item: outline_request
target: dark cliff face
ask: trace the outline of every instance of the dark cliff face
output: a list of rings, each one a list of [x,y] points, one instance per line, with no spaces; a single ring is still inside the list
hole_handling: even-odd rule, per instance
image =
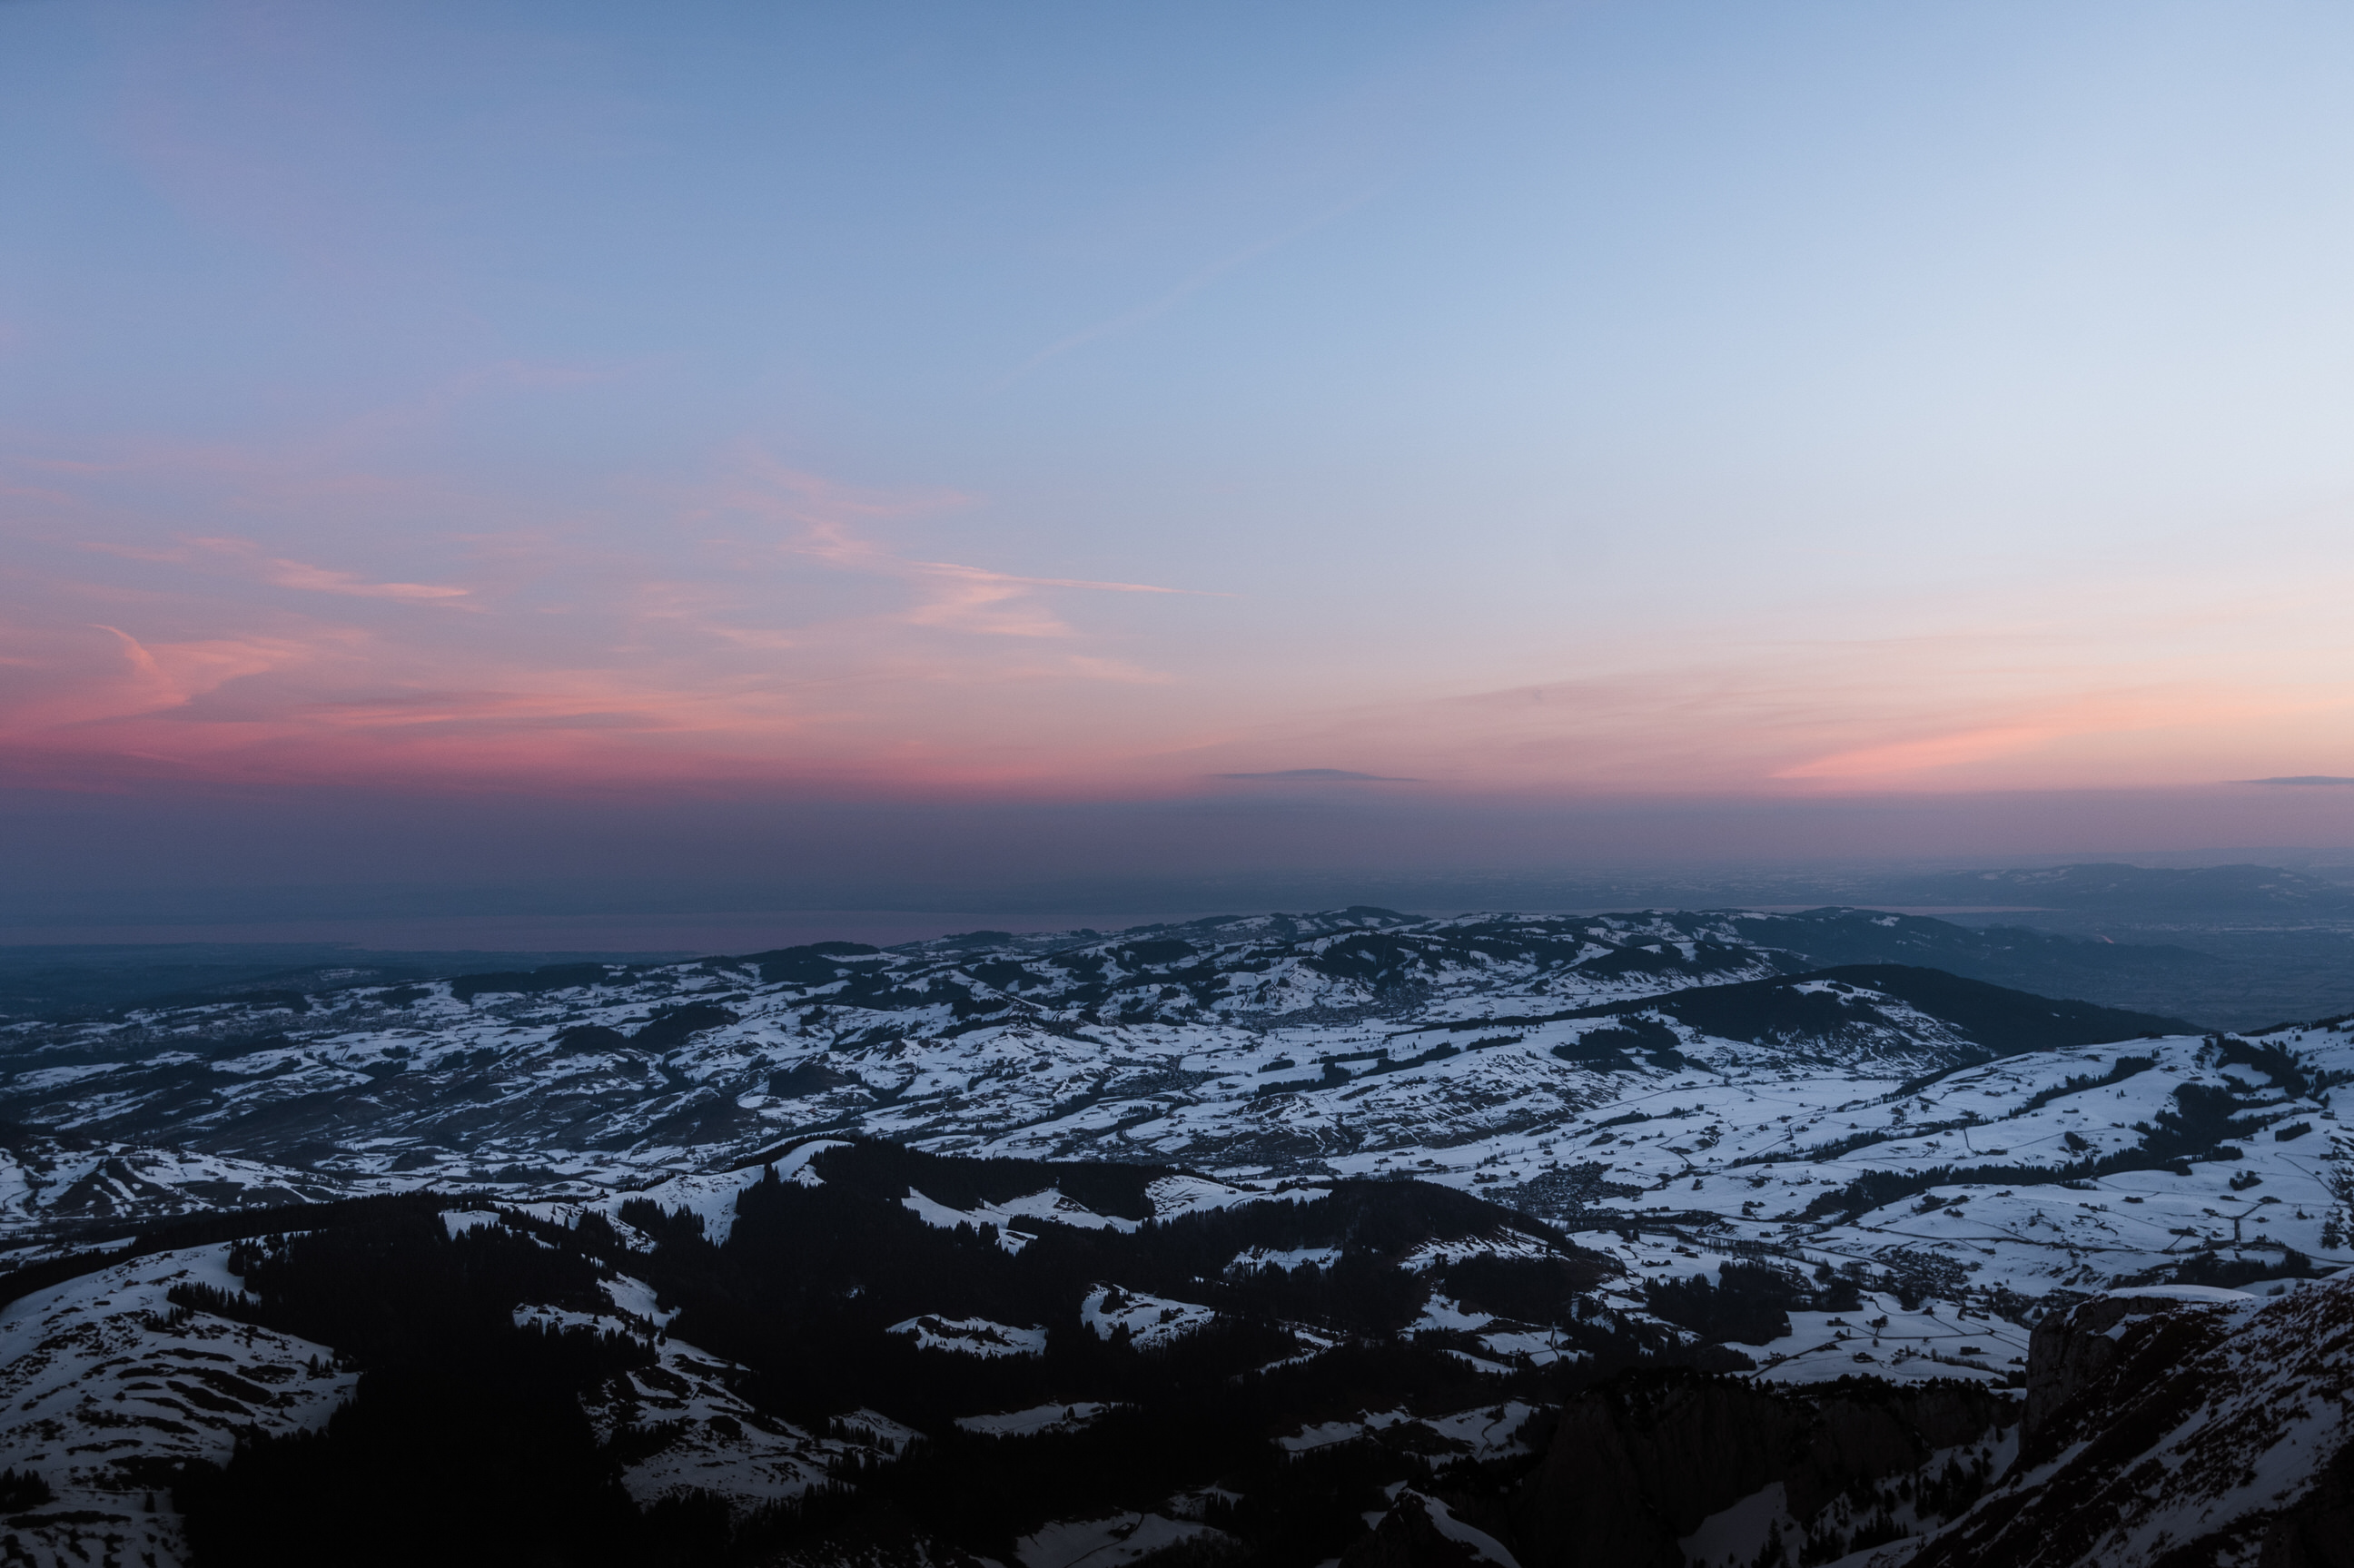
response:
[[[1970,1383],[1899,1387],[1866,1378],[1784,1390],[1692,1370],[1637,1372],[1574,1397],[1564,1408],[1551,1446],[1506,1512],[1485,1522],[1524,1568],[1686,1568],[1681,1544],[1712,1516],[1778,1485],[1787,1511],[1765,1547],[1788,1563],[1827,1561],[1883,1542],[1910,1568],[2354,1568],[2354,1277],[2267,1298],[2108,1296],[2049,1317],[2034,1330],[2025,1404]],[[1401,1513],[1352,1568],[1439,1567],[1466,1561],[1460,1543]],[[1996,1435],[2021,1422],[2016,1460],[1990,1485],[1983,1464]]]
[[[1515,1520],[1524,1568],[1580,1563],[1682,1568],[1677,1542],[1711,1512],[1766,1486],[1795,1456],[1794,1415],[1779,1400],[1728,1378],[1659,1375],[1629,1379],[1576,1398],[1566,1407],[1548,1457],[1518,1501]]]
[[[2283,1511],[2265,1532],[2256,1568],[2354,1568],[2354,1443],[2343,1447],[2306,1496]]]
[[[1933,1454],[1991,1436],[2018,1419],[2017,1403],[1971,1383],[1902,1388],[1862,1378],[1797,1390],[1770,1390],[1730,1377],[1677,1372],[1634,1374],[1569,1403],[1546,1458],[1514,1503],[1515,1543],[1524,1568],[1685,1568],[1679,1542],[1714,1514],[1776,1482],[1785,1488],[1791,1517],[1804,1522],[1876,1482],[1922,1470]]]
[[[2173,1568],[2230,1561],[2282,1568],[2354,1568],[2354,1283],[2333,1282],[2261,1302],[2103,1297],[2038,1325],[2031,1347],[2027,1425],[2020,1455],[2004,1481],[1970,1513],[1929,1540],[1911,1568]]]
[[[1524,1568],[1686,1568],[1680,1544],[1712,1516],[1777,1485],[1787,1510],[1755,1561],[1827,1561],[1886,1542],[1909,1568],[2354,1568],[2354,1277],[2270,1298],[2108,1295],[2046,1318],[2033,1331],[2024,1406],[1969,1383],[1900,1388],[1870,1379],[1779,1390],[1705,1372],[1638,1372],[1572,1398],[1547,1454],[1511,1503],[1511,1546]],[[1995,1431],[2022,1421],[2017,1457],[1990,1486],[1982,1466]]]
[[[2108,1296],[2085,1302],[2071,1311],[2052,1313],[2037,1324],[2031,1338],[2024,1435],[2030,1446],[2058,1430],[2072,1431],[2098,1412],[2084,1407],[2088,1397],[2107,1391],[2125,1355],[2124,1341],[2130,1333],[2139,1348],[2149,1334],[2164,1335],[2168,1350],[2204,1349],[2222,1330],[2226,1320],[2214,1312],[2170,1298]]]

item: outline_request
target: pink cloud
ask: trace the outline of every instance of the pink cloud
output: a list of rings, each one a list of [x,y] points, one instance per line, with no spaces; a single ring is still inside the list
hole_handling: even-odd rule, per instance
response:
[[[970,635],[1021,638],[1061,638],[1077,635],[1066,620],[1037,600],[1047,590],[1145,595],[1198,595],[1204,591],[1148,584],[1012,573],[970,564],[915,557],[892,549],[860,530],[865,527],[946,513],[974,504],[972,495],[942,488],[894,491],[851,485],[775,462],[758,452],[740,454],[737,477],[716,489],[693,514],[705,522],[730,514],[792,528],[793,535],[772,548],[849,572],[904,583],[915,590],[917,600],[896,613],[903,624]]]
[[[470,590],[458,587],[401,582],[368,582],[353,574],[281,558],[265,561],[264,579],[277,586],[357,597],[418,601],[438,601],[465,597]]]
[[[116,638],[125,667],[118,679],[91,682],[65,702],[62,712],[43,716],[46,723],[80,725],[122,715],[147,714],[180,707],[238,679],[300,662],[313,656],[313,650],[300,642],[282,639],[244,638],[147,644],[112,625],[94,624],[93,629]]]
[[[1769,777],[1779,779],[1882,780],[1974,763],[2010,755],[2052,738],[2059,731],[2045,726],[2007,726],[1848,750],[1777,770]]]
[[[925,597],[901,614],[907,624],[982,635],[1025,637],[1066,637],[1076,634],[1065,621],[1031,599],[1040,589],[1065,589],[1122,594],[1175,595],[1199,591],[1143,584],[1016,575],[962,564],[903,557],[850,533],[843,522],[812,521],[804,535],[783,548],[843,568],[915,583]]]
[[[470,590],[458,587],[393,581],[370,582],[355,573],[320,567],[288,558],[267,556],[254,541],[234,537],[203,537],[187,540],[189,546],[228,558],[248,563],[262,580],[275,586],[355,597],[415,601],[439,601],[466,597]],[[143,558],[163,558],[153,555]]]
[[[1050,659],[948,656],[927,640],[966,631],[957,614],[928,619],[903,609],[867,618],[820,620],[790,631],[737,625],[730,620],[787,582],[726,573],[646,582],[615,556],[610,577],[567,580],[568,607],[493,600],[461,627],[395,620],[361,628],[246,599],[252,587],[294,586],[347,599],[381,599],[387,585],[277,556],[246,536],[204,535],[95,552],[137,571],[164,570],[165,587],[139,594],[142,620],[107,620],[108,661],[73,644],[70,626],[32,631],[17,702],[0,703],[0,736],[12,750],[11,776],[66,788],[111,788],[124,777],[511,789],[798,787],[855,791],[989,789],[1088,772],[1119,726],[1150,726],[1132,707],[1049,702],[1013,719],[1002,699],[974,701],[976,688],[1112,689],[1164,683],[1165,677],[1083,642]],[[988,595],[1032,587],[1014,575],[960,567],[939,576],[978,596],[960,611],[965,620],[1003,601]],[[41,591],[61,604],[118,597],[110,583],[50,577]],[[154,632],[164,624],[247,628],[236,636]],[[581,554],[550,539],[544,553],[570,568]],[[511,564],[546,570],[540,548],[524,546]]]
[[[158,564],[198,565],[212,557],[242,565],[259,580],[276,586],[355,597],[428,602],[466,598],[472,590],[461,587],[395,581],[369,581],[358,574],[286,558],[267,556],[254,541],[234,537],[196,537],[173,546],[145,546],[111,541],[82,541],[79,548],[129,560]]]
[[[1486,664],[1426,638],[1288,661],[1292,609],[1258,608],[1235,645],[1198,634],[1199,590],[978,563],[968,545],[938,543],[975,498],[945,488],[854,486],[738,454],[702,481],[608,480],[578,506],[461,486],[302,450],[72,453],[42,470],[48,490],[0,519],[13,547],[0,573],[0,741],[12,779],[106,789],[130,779],[398,786],[417,789],[793,789],[855,795],[1136,797],[1209,789],[1205,775],[1326,768],[1420,779],[1427,794],[1766,796],[2099,786],[2354,771],[2354,689],[2318,660],[2309,686],[2292,689],[2231,645],[2264,604],[2216,619],[2222,595],[2193,596],[2169,619],[2120,592],[2113,619],[2148,630],[2149,649],[2113,657],[2114,630],[2071,643],[2090,613],[1930,607],[1987,630],[1966,635],[1911,604],[1888,616],[1933,630],[1875,639],[1593,638],[1522,660],[1579,676],[1488,683]]]

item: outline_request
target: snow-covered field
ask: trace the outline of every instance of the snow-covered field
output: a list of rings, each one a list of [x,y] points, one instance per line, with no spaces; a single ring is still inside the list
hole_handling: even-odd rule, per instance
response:
[[[247,1428],[276,1433],[318,1427],[344,1402],[356,1380],[328,1347],[173,1305],[166,1298],[175,1285],[198,1285],[236,1292],[242,1282],[227,1271],[228,1245],[155,1253],[24,1297],[0,1309],[0,1463],[44,1477],[55,1494],[52,1502],[9,1518],[10,1561],[62,1568],[100,1561],[175,1564],[186,1550],[168,1497],[174,1468],[186,1459],[225,1460]]]
[[[639,1189],[723,1235],[746,1171],[782,1150],[789,1180],[822,1138],[877,1135],[935,1152],[1157,1162],[1189,1170],[1155,1199],[1161,1214],[1352,1177],[1410,1176],[1477,1192],[1561,1224],[1646,1279],[1714,1271],[1727,1258],[1777,1256],[1817,1266],[1946,1260],[1973,1287],[2036,1295],[2143,1277],[2203,1253],[2247,1267],[2354,1264],[2353,1223],[2331,1189],[2352,1142],[2329,1104],[2354,1065],[2348,1025],[2292,1028],[2254,1038],[2287,1072],[2223,1059],[2200,1034],[2145,1038],[2126,1016],[2017,996],[1992,1022],[1860,972],[1776,981],[1794,959],[1759,940],[1766,917],[1655,914],[1582,919],[1504,916],[1429,921],[1354,913],[1214,922],[1148,932],[822,949],[609,972],[604,981],[359,989],[313,998],[304,1011],[224,1004],[90,1024],[9,1026],[0,1111],[42,1129],[0,1154],[0,1236],[28,1256],[96,1224],[427,1185],[492,1192],[506,1202],[598,1204]],[[1037,1221],[1129,1225],[1050,1192],[970,1212],[908,1198],[938,1223],[995,1224],[1009,1248]],[[2136,1161],[2189,1093],[2229,1097],[2221,1124]],[[1768,1351],[1814,1361],[1847,1325],[1819,1324],[1815,1344]],[[2034,1033],[2038,1019],[2084,1043],[2055,1048]],[[1925,1287],[1949,1298],[1963,1282],[1933,1266]]]

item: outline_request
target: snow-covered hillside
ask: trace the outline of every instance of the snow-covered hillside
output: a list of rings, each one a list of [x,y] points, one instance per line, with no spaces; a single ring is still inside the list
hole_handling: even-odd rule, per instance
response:
[[[1036,1568],[1139,1559],[1167,1547],[1280,1561],[1452,1561],[1466,1542],[1512,1568],[1679,1557],[1718,1564],[1944,1562],[2147,1563],[2197,1527],[2242,1555],[2284,1520],[2336,1519],[2327,1482],[2347,1436],[2338,1370],[2354,1283],[2302,1279],[2030,1298],[2001,1244],[1946,1232],[1896,1247],[1855,1204],[1902,1172],[1829,1184],[1771,1243],[1691,1208],[1569,1234],[1466,1192],[1413,1180],[1211,1177],[1146,1165],[933,1156],[877,1140],[815,1138],[744,1171],[675,1176],[648,1190],[501,1206],[422,1194],[260,1211],[239,1243],[80,1261],[86,1272],[19,1298],[0,1320],[9,1359],[0,1448],[11,1499],[12,1562],[289,1563],[396,1519],[415,1561],[490,1531],[568,1523],[575,1562],[589,1521],[651,1554],[859,1539],[872,1510],[917,1518],[924,1533],[886,1563],[938,1562],[950,1547]],[[1956,1097],[1998,1092],[2020,1126],[2167,1070],[2219,1096],[2210,1119],[2247,1142],[2311,1054],[2229,1041],[2194,1043],[2173,1070],[2135,1055],[2012,1096],[1977,1067],[1946,1075]],[[2192,1097],[2168,1097],[2131,1156],[2249,1171],[2250,1159],[2190,1158]],[[452,1490],[456,1533],[407,1507],[420,1486]],[[511,1486],[504,1457],[522,1449],[569,1457]],[[2186,1246],[2173,1271],[2226,1273],[2231,1249]],[[1925,1136],[1909,1107],[1935,1085],[1912,1085],[1882,1142]],[[2243,1275],[2290,1261],[2249,1244]],[[2069,1148],[2095,1171],[2122,1150]],[[2145,1453],[2180,1471],[2153,1490]]]
[[[970,937],[881,952],[841,944],[648,969],[598,966],[324,993],[295,1005],[226,1004],[7,1031],[0,1112],[21,1127],[0,1157],[0,1232],[26,1247],[178,1213],[435,1185],[525,1201],[582,1200],[752,1165],[812,1136],[876,1135],[939,1152],[1160,1162],[1246,1183],[1403,1174],[1472,1190],[1576,1230],[1648,1275],[1758,1253],[1914,1266],[1929,1287],[2084,1288],[2193,1264],[2245,1277],[2354,1258],[2334,1181],[2341,1147],[2329,1091],[2354,1074],[2354,1040],[2344,1025],[2288,1029],[2232,1046],[2137,1015],[2001,991],[1912,966],[1817,970],[1760,934],[1934,958],[1945,927],[1883,915],[1405,917],[1361,910],[1052,938]]]
[[[161,1252],[92,1273],[0,1306],[0,1455],[10,1468],[42,1476],[53,1496],[47,1504],[15,1511],[6,1522],[5,1561],[59,1568],[99,1561],[175,1564],[186,1549],[167,1495],[179,1465],[189,1459],[225,1460],[242,1432],[308,1430],[325,1423],[357,1381],[330,1347],[175,1306],[167,1298],[175,1286],[199,1285],[234,1292],[240,1282],[227,1271],[228,1245]]]
[[[2354,1536],[2354,1447],[2345,1365],[2354,1343],[2354,1278],[2294,1284],[2274,1297],[2184,1286],[2109,1293],[2043,1317],[2033,1332],[2024,1401],[1955,1383],[1819,1378],[1794,1384],[1672,1372],[1636,1375],[1570,1398],[1541,1469],[1493,1520],[1521,1568],[1678,1562],[1704,1568],[2304,1568],[2343,1562]],[[1343,1559],[1352,1568],[1384,1561],[1368,1541]]]
[[[1967,1514],[1922,1541],[1870,1554],[1869,1568],[2143,1568],[2179,1563],[2317,1563],[2341,1560],[2354,1540],[2354,1448],[2349,1448],[2347,1365],[2354,1351],[2354,1282],[2334,1282],[2265,1298],[2184,1289],[2102,1298],[2039,1325],[2022,1449],[1995,1488]]]

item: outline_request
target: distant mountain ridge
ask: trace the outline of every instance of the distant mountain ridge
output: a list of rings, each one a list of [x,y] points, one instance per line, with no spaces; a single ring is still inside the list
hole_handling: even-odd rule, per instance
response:
[[[2095,863],[2035,869],[1951,873],[1909,880],[1902,885],[1913,902],[2023,906],[2106,914],[2126,918],[2207,920],[2242,916],[2354,918],[2354,888],[2282,868],[2250,863],[2196,868],[2153,868],[2121,863]]]
[[[1811,963],[1920,962],[2009,986],[2246,1027],[2354,1006],[2354,988],[2331,980],[2338,948],[2311,941],[2312,934],[2354,930],[2354,887],[2278,867],[2247,864],[2183,870],[2090,862],[2068,866],[1901,875],[1762,873],[1731,879],[1596,884],[1507,879],[1483,893],[1471,884],[1394,888],[1412,907],[1676,908],[1729,912],[1819,900],[1810,934],[1749,932],[1770,947],[1788,943]],[[0,948],[0,1019],[96,1016],[126,1007],[186,1004],[275,991],[291,994],[579,962],[676,962],[688,954],[557,954],[377,951],[330,944],[204,943]],[[1917,906],[1953,908],[1959,921],[1911,928],[1912,944],[1893,942],[1855,919],[1845,933],[1823,925],[1822,916]],[[1086,934],[1068,929],[1031,937],[978,930],[954,940],[1024,950]],[[1143,907],[1185,907],[1203,886],[1131,890]],[[2083,950],[2084,937],[2107,937],[2136,953],[2094,955]],[[746,889],[729,888],[715,907],[754,908]],[[1418,920],[1359,904],[1360,917]],[[1042,890],[1022,895],[1042,911],[1055,906]],[[1105,892],[1065,889],[1077,907]],[[1960,911],[2009,910],[1991,916]]]
[[[1253,1182],[1412,1176],[1487,1192],[1555,1224],[1628,1224],[1644,1215],[1730,1228],[1743,1245],[1787,1249],[1802,1232],[1872,1255],[1938,1227],[1903,1209],[1958,1185],[2029,1205],[2060,1183],[2164,1174],[2130,1226],[2085,1212],[1989,1244],[2018,1289],[2163,1270],[2186,1234],[2235,1244],[2231,1268],[2272,1268],[2338,1246],[2326,1181],[2343,1029],[2316,1025],[2225,1049],[2181,1020],[1996,985],[1931,966],[2144,963],[2132,949],[1855,910],[1417,917],[1360,907],[1050,936],[970,933],[888,950],[835,942],[669,965],[576,964],[134,1011],[114,1021],[0,1026],[0,1236],[119,1236],[169,1216],[434,1187],[571,1202],[745,1165],[815,1137],[876,1137],[940,1154],[1170,1165]],[[2264,1184],[2217,1237],[2211,1160]],[[1807,946],[1906,960],[1819,965]]]
[[[2180,1020],[2043,998],[1923,968],[1943,953],[1997,968],[2018,953],[2079,952],[2094,964],[2114,961],[2102,945],[1988,939],[1933,922],[1832,911],[1817,917],[1662,913],[1588,919],[1515,916],[1427,920],[1363,906],[1327,914],[1220,918],[1120,932],[1020,938],[981,932],[885,950],[840,941],[665,967],[587,963],[136,1011],[118,1022],[11,1028],[0,1117],[83,1139],[168,1142],[211,1163],[189,1192],[233,1191],[237,1161],[286,1168],[269,1186],[310,1199],[331,1195],[319,1181],[370,1176],[610,1181],[737,1157],[797,1132],[864,1130],[1066,1157],[1134,1143],[1124,1128],[1175,1119],[1149,1157],[1315,1167],[1349,1140],[1319,1127],[1277,1127],[1266,1114],[1271,1094],[1358,1085],[1349,1101],[1392,1122],[1400,1147],[1541,1124],[1555,1112],[1524,1097],[1543,1084],[1556,1107],[1615,1092],[1594,1074],[1676,1069],[1702,1036],[1818,1065],[1893,1064],[1902,1077],[2034,1049],[2190,1030]],[[122,1171],[51,1194],[94,1220],[159,1200],[149,1181]],[[1446,1070],[1446,1081],[1496,1106],[1437,1115],[1400,1097],[1415,1073],[1468,1051],[1486,1054]],[[1819,970],[1792,943],[1821,934],[1845,951],[1895,950],[1910,964]],[[1654,1012],[1649,1045],[1620,1050],[1605,1018]]]
[[[275,993],[287,995],[441,978],[479,970],[587,961],[666,961],[689,955],[674,953],[560,953],[376,950],[333,943],[190,942],[0,946],[0,1019],[101,1016],[129,1007],[182,1005]]]

